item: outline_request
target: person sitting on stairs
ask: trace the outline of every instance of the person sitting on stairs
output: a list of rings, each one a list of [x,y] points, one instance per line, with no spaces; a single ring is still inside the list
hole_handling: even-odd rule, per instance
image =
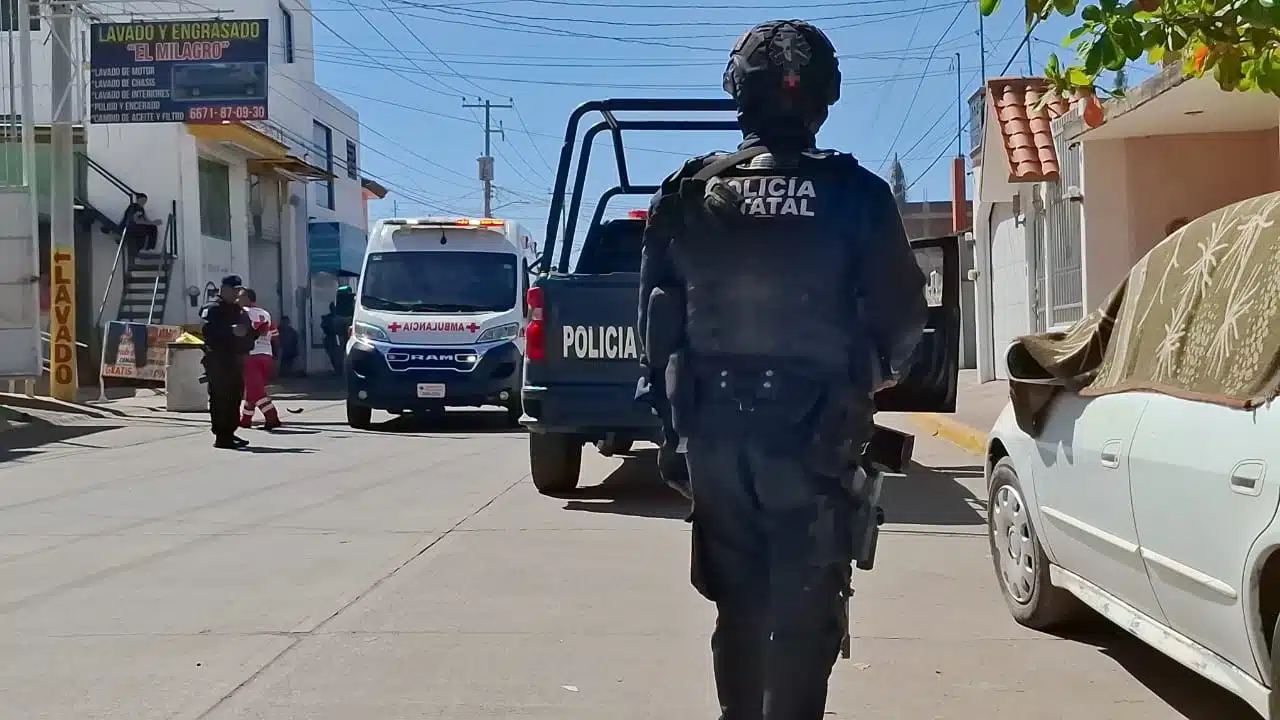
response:
[[[157,246],[159,229],[164,221],[151,219],[147,216],[145,208],[148,198],[145,193],[138,193],[131,204],[127,208],[120,224],[122,228],[122,241],[128,242],[131,255],[135,255],[141,252],[154,252]]]

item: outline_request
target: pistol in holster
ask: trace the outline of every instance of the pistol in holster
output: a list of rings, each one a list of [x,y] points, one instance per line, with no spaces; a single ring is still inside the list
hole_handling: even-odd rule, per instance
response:
[[[849,520],[849,536],[850,566],[844,568],[842,593],[844,606],[842,628],[841,657],[846,659],[851,656],[850,603],[854,590],[852,583],[852,567],[865,571],[873,570],[880,528],[886,519],[879,501],[883,484],[883,475],[868,462],[862,460],[840,479],[841,486],[852,501],[852,510]]]

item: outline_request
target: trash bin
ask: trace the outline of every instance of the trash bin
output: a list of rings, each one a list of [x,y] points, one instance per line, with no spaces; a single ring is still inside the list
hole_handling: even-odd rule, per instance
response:
[[[206,412],[208,408],[208,396],[206,386],[199,381],[204,372],[203,362],[204,348],[203,342],[191,335],[185,334],[176,341],[168,344],[165,385],[166,389],[166,410],[173,412]]]

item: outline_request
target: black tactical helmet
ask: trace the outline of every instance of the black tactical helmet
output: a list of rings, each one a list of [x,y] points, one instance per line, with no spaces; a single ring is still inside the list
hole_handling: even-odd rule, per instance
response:
[[[841,77],[834,47],[823,33],[811,24],[797,20],[781,20],[763,23],[744,33],[735,44],[723,77],[723,88],[733,97],[744,114],[786,115],[821,121],[826,119],[827,108],[840,98]]]

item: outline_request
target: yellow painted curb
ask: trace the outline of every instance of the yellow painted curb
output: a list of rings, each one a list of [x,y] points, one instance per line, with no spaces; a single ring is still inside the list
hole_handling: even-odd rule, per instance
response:
[[[943,415],[935,414],[918,413],[910,415],[913,423],[934,437],[938,437],[974,454],[985,455],[987,451],[987,436],[986,432],[975,429]]]

